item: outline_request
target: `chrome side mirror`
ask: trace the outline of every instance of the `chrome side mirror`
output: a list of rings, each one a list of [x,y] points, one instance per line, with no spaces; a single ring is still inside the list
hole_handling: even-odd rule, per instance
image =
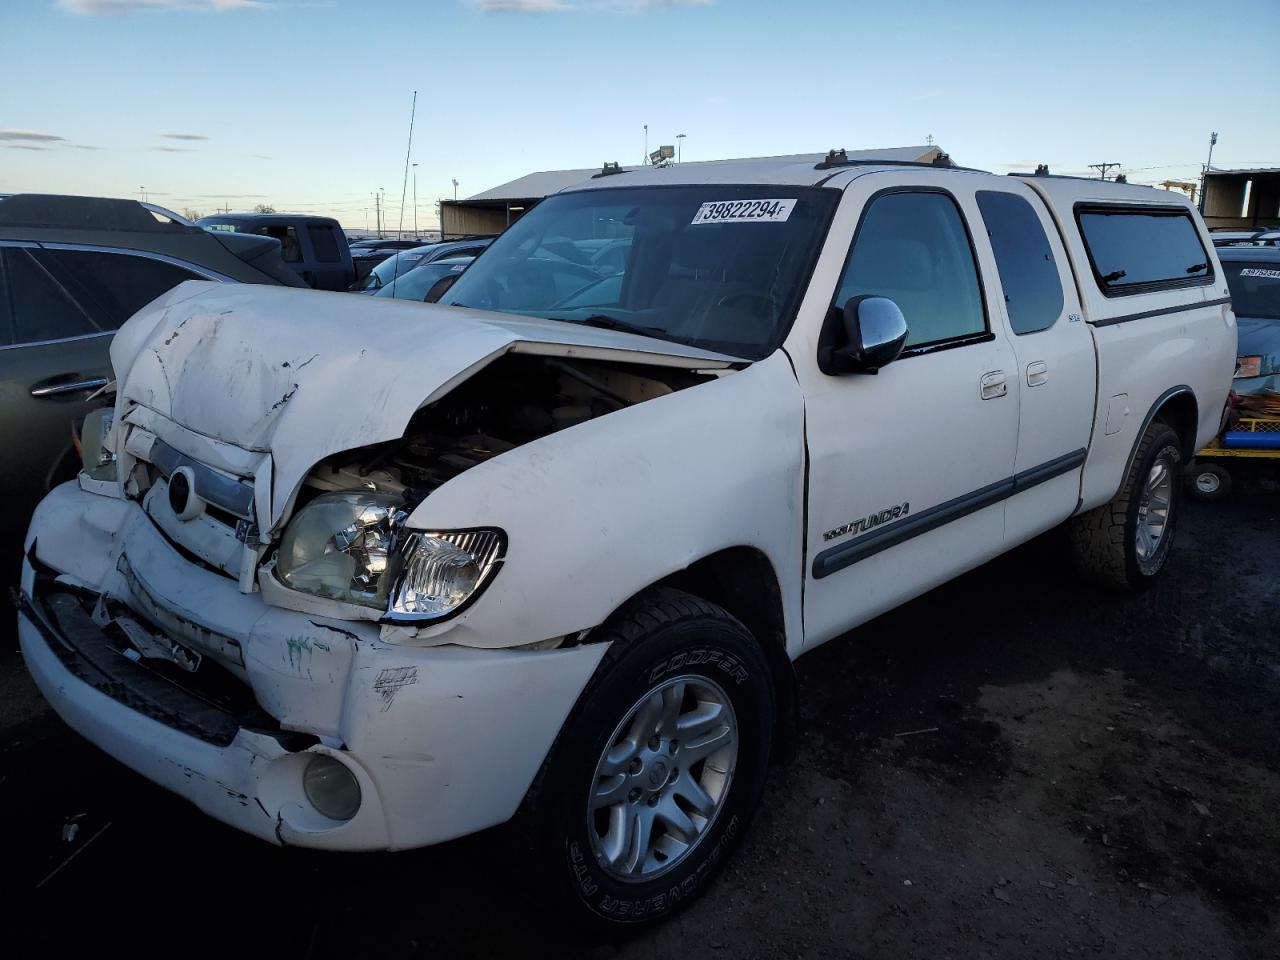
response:
[[[899,307],[889,298],[865,295],[852,298],[840,310],[832,309],[820,338],[818,359],[820,369],[829,376],[850,373],[877,373],[879,369],[898,358],[904,346],[909,333],[906,321]]]

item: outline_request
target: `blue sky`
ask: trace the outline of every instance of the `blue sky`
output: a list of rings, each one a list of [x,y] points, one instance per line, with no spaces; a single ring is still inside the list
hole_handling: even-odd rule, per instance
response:
[[[361,229],[374,189],[386,187],[392,228],[398,219],[410,100],[419,91],[414,147],[421,224],[434,223],[436,197],[475,193],[531,171],[641,161],[647,122],[651,149],[683,132],[685,160],[919,144],[930,134],[960,163],[1005,172],[1047,161],[1055,172],[1087,172],[1088,163],[1119,160],[1135,182],[1195,177],[1216,129],[1215,166],[1280,165],[1280,2],[1273,0],[1043,3],[996,0],[867,4],[858,0],[331,0],[5,0],[0,6],[0,190],[136,196],[143,185],[155,201],[177,209],[249,208],[255,203],[338,216],[348,228]]]

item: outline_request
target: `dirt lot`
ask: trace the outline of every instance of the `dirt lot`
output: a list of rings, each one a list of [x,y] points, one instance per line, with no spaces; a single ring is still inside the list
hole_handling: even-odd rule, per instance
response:
[[[1280,947],[1280,495],[1260,491],[1220,506],[1189,509],[1168,578],[1146,597],[1119,600],[1076,585],[1047,539],[1021,549],[801,660],[806,732],[794,763],[775,770],[761,812],[737,856],[708,895],[671,923],[626,942],[580,946],[537,917],[502,830],[411,855],[340,857],[276,850],[218,825],[118,766],[64,728],[40,701],[7,640],[0,670],[0,811],[8,825],[2,871],[11,909],[7,941],[190,952],[245,950],[271,956],[598,957],[1276,957]]]

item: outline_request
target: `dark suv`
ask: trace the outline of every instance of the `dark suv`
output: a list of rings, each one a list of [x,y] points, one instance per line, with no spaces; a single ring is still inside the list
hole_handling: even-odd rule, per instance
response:
[[[110,380],[109,348],[113,332],[138,309],[187,279],[303,286],[282,261],[277,240],[246,235],[209,233],[167,211],[131,200],[23,194],[0,197],[0,415],[0,491],[6,503],[0,534],[4,542],[19,534],[36,502],[55,483],[74,475],[80,463],[73,450],[72,425],[90,409],[89,397]]]

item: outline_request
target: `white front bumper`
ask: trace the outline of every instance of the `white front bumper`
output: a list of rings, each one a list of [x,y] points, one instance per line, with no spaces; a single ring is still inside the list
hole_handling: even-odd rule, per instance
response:
[[[219,659],[251,686],[257,702],[286,729],[324,739],[298,751],[285,748],[289,738],[241,728],[230,743],[210,742],[136,709],[83,679],[51,645],[63,642],[41,612],[32,566],[24,568],[23,593],[34,609],[19,614],[20,642],[28,667],[44,695],[72,728],[136,771],[189,800],[217,819],[273,842],[346,850],[403,849],[440,842],[503,822],[513,815],[583,687],[604,654],[605,644],[542,652],[409,647],[381,643],[372,626],[330,621],[267,606],[258,595],[242,595],[234,582],[191,563],[172,549],[135,504],[81,491],[73,482],[57,488],[37,509],[26,543],[39,563],[61,575],[59,581],[116,599],[184,644],[221,651]],[[301,788],[302,772],[313,753],[328,753],[348,766],[360,782],[363,803],[350,822],[329,821],[310,806]],[[196,643],[209,630],[219,643]]]

